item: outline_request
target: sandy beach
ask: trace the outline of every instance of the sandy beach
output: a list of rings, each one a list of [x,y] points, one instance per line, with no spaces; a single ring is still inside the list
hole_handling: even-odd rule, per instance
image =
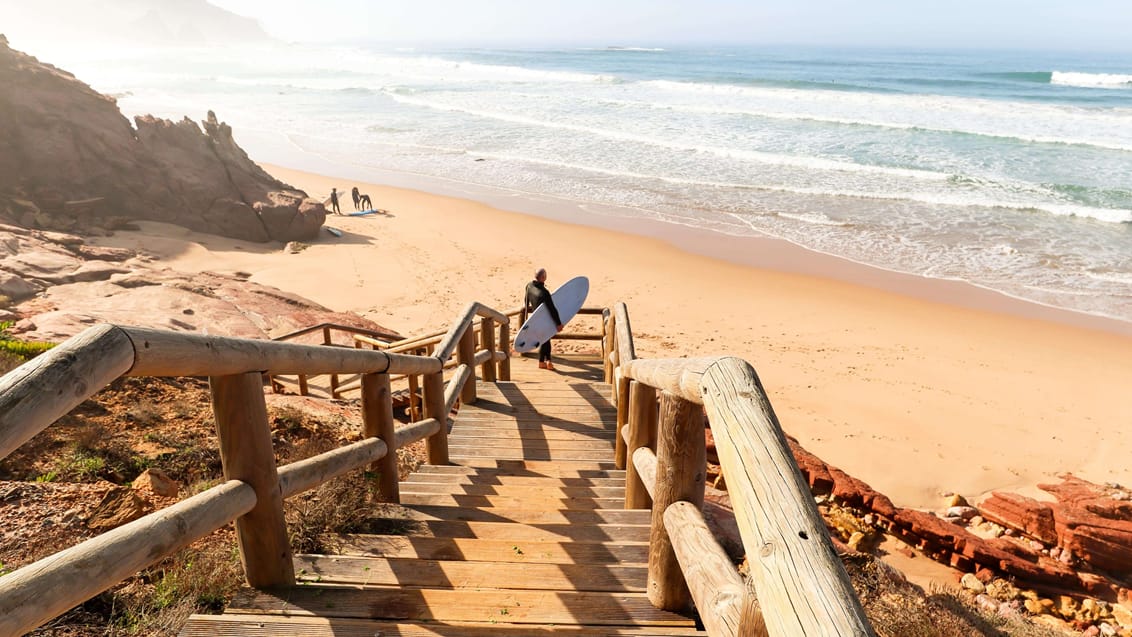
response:
[[[995,489],[1038,495],[1035,486],[1067,471],[1093,481],[1132,484],[1132,407],[1126,397],[1132,382],[1132,325],[1020,302],[973,286],[894,274],[813,253],[777,240],[729,237],[669,226],[549,210],[520,214],[469,201],[416,191],[330,178],[270,165],[269,172],[321,199],[338,186],[344,211],[354,209],[347,192],[355,184],[389,214],[328,218],[327,225],[343,230],[341,239],[326,233],[300,254],[286,254],[276,245],[253,244],[145,222],[140,232],[121,232],[99,243],[143,250],[173,268],[190,271],[248,272],[252,280],[300,294],[335,310],[350,310],[407,334],[446,327],[468,301],[477,300],[503,310],[518,306],[523,287],[537,266],[548,268],[550,287],[578,274],[591,278],[590,306],[627,302],[641,357],[668,357],[728,354],[744,357],[757,368],[785,430],[822,458],[873,485],[900,505],[939,508],[942,493],[956,492],[975,499]]]

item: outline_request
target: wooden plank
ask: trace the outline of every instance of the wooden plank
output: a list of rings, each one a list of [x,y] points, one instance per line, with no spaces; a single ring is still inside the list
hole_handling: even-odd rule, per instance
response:
[[[192,615],[180,632],[181,637],[454,637],[516,637],[530,635],[568,635],[572,637],[703,635],[707,634],[690,628],[672,627],[635,627],[605,626],[600,628],[580,626],[514,624],[495,622],[442,622],[412,623],[359,619],[312,617],[308,616],[288,617],[257,614],[229,614],[225,615]]]
[[[467,438],[501,438],[518,440],[529,439],[562,440],[605,440],[610,441],[614,440],[615,432],[610,428],[593,428],[588,431],[572,431],[553,428],[530,428],[473,426],[460,423],[453,427],[451,434]]]
[[[376,535],[344,534],[332,536],[326,541],[341,554],[371,555],[389,558],[503,562],[529,562],[559,564],[591,564],[600,563],[647,564],[648,547],[646,543],[521,541],[458,538],[415,537]]]
[[[576,463],[568,463],[541,461],[466,458],[458,465],[423,465],[417,470],[422,472],[467,474],[560,477],[604,478],[611,477],[624,477],[625,472],[614,468],[612,462]]]
[[[602,452],[596,459],[612,457],[614,446],[613,440],[596,440],[587,438],[575,439],[548,439],[535,436],[522,437],[494,436],[466,436],[461,433],[450,435],[450,447],[453,452],[460,447],[464,447],[513,450],[524,454],[532,452],[550,453],[565,452]]]
[[[411,520],[381,520],[378,525],[388,524],[388,530],[378,529],[379,534],[396,534],[429,537],[490,539],[516,541],[637,542],[648,543],[649,531],[647,526],[624,524],[581,524],[572,522],[523,524],[511,522],[495,522],[440,520],[415,521]]]
[[[483,496],[488,495],[531,498],[535,500],[546,498],[624,498],[624,487],[571,487],[561,486],[505,485],[469,485],[429,482],[418,482],[411,480],[401,483],[402,490],[408,493],[435,493],[473,495]]]
[[[297,555],[294,567],[298,579],[309,582],[440,588],[489,588],[513,590],[554,590],[628,592],[644,592],[647,571],[647,565],[632,566],[587,564],[559,564],[504,562],[473,562],[386,558],[340,555]]]
[[[612,444],[608,450],[570,450],[552,451],[551,453],[539,452],[524,453],[522,449],[510,450],[478,445],[467,446],[461,445],[450,449],[451,461],[463,464],[468,460],[481,459],[520,460],[524,459],[540,461],[573,461],[596,462],[606,458],[612,458],[613,450]]]
[[[499,522],[511,522],[527,524],[590,524],[649,525],[651,521],[651,513],[646,509],[541,510],[529,507],[480,509],[480,508],[459,509],[447,506],[421,505],[413,506],[382,506],[375,513],[376,518],[397,518],[415,520],[437,520]]]
[[[526,506],[535,509],[566,510],[582,510],[612,508],[622,509],[624,500],[616,498],[553,498],[515,497],[484,495],[457,495],[402,492],[401,502],[406,505],[449,506],[483,508],[504,507],[515,508]]]
[[[559,592],[552,595],[542,591],[494,590],[446,590],[333,586],[299,586],[279,594],[263,591],[245,590],[236,595],[229,607],[233,611],[275,614],[444,621],[498,621],[502,619],[514,623],[578,625],[581,621],[588,625],[648,625],[695,626],[690,618],[653,608],[644,595],[637,593]]]
[[[418,471],[410,475],[408,480],[419,483],[427,482],[432,483],[468,485],[493,485],[514,486],[525,485],[534,486],[554,484],[558,486],[573,487],[623,487],[625,482],[623,478],[558,478],[536,477],[490,474],[486,475],[424,472]]]

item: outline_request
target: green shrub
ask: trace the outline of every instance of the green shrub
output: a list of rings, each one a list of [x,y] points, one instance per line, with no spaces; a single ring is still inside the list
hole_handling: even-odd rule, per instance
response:
[[[54,347],[56,343],[20,340],[7,333],[14,324],[10,322],[0,322],[0,352],[17,358],[21,360],[28,360]]]

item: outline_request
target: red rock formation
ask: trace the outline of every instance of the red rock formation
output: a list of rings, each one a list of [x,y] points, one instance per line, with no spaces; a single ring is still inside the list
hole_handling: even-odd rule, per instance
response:
[[[1053,509],[1046,503],[1017,494],[996,492],[979,506],[980,513],[985,518],[1004,526],[1017,529],[1029,536],[1048,544],[1056,544],[1058,536],[1055,526]]]
[[[302,240],[316,237],[326,213],[322,204],[268,175],[235,144],[230,128],[210,112],[201,127],[187,118],[177,123],[148,116],[136,118],[136,130],[119,111],[114,100],[98,93],[68,73],[9,48],[0,35],[0,143],[0,214],[18,226],[72,229],[106,224],[109,218],[143,219],[173,223],[195,230],[257,242]]]

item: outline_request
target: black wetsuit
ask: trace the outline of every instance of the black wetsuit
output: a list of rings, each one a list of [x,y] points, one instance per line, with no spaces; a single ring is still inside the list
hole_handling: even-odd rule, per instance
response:
[[[555,306],[550,292],[543,283],[533,279],[526,287],[526,306],[528,313],[535,311],[539,306],[545,304],[555,325],[561,325],[561,319]],[[551,339],[548,338],[539,348],[539,362],[549,362],[551,357]]]

